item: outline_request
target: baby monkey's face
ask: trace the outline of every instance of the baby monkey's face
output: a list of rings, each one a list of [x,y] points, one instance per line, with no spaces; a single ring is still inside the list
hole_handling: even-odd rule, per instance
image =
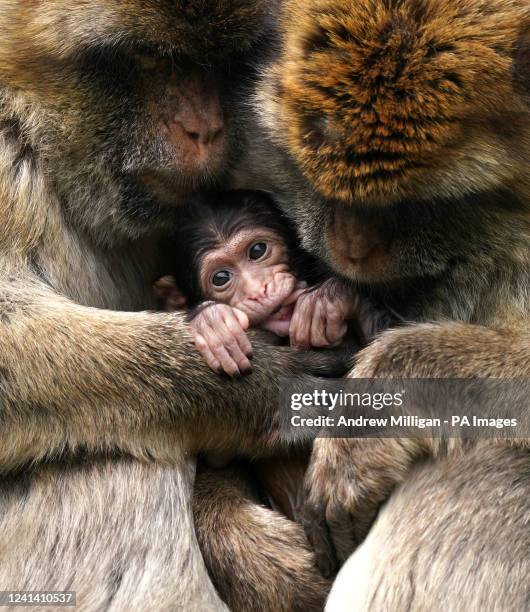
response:
[[[292,305],[283,306],[288,297],[292,295],[295,288],[296,280],[289,267],[289,252],[282,238],[271,229],[260,227],[251,229],[244,229],[236,233],[225,243],[206,253],[200,261],[200,282],[202,292],[205,298],[230,305],[243,311],[248,317],[252,325],[259,324],[281,334],[285,326],[287,332],[292,311]]]

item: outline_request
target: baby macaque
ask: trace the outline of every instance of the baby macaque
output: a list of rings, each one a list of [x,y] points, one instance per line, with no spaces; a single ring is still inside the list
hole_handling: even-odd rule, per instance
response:
[[[251,370],[252,346],[245,332],[251,327],[258,327],[289,339],[291,345],[301,348],[337,346],[346,334],[349,320],[360,316],[363,309],[360,299],[341,281],[331,278],[315,283],[316,263],[309,260],[296,245],[294,235],[285,219],[264,192],[239,190],[201,196],[184,209],[180,229],[174,237],[174,247],[179,252],[173,260],[181,265],[174,273],[176,278],[165,276],[155,284],[155,289],[164,302],[165,308],[171,310],[186,307],[190,313],[190,324],[194,332],[196,347],[213,370],[234,376]]]
[[[166,255],[171,276],[162,277],[155,284],[155,290],[166,310],[187,309],[197,348],[212,369],[234,376],[249,371],[252,348],[246,332],[251,326],[268,330],[301,348],[334,346],[342,342],[348,330],[348,321],[353,320],[357,346],[377,320],[374,309],[356,295],[345,283],[331,276],[322,265],[302,252],[296,241],[294,232],[268,195],[262,192],[240,190],[203,195],[192,201],[183,209],[179,231],[171,238]],[[263,502],[293,520],[301,522],[303,509],[303,480],[309,454],[303,450],[298,456],[294,454],[253,462],[252,466],[258,491]],[[233,458],[229,455],[210,453],[205,459],[210,467],[223,467]]]

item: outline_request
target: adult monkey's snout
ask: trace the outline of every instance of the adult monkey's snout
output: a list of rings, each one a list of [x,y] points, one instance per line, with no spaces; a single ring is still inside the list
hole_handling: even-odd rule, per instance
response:
[[[166,124],[168,131],[168,137],[170,144],[174,147],[179,167],[185,166],[192,170],[198,170],[206,166],[216,166],[222,158],[225,148],[225,124],[224,115],[220,100],[218,84],[213,80],[196,76],[181,82],[174,81],[169,85],[168,90],[170,104],[169,113]]]

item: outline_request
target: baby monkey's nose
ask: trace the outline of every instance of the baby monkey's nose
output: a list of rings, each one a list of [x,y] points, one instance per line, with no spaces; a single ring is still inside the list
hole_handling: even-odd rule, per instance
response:
[[[267,279],[265,279],[247,274],[245,280],[245,292],[248,299],[254,301],[259,301],[263,299],[267,294],[267,289],[268,283]]]

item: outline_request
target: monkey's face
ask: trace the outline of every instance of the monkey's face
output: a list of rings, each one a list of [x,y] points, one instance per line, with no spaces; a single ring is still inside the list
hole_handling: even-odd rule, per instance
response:
[[[65,195],[76,194],[67,207],[82,214],[86,224],[128,224],[140,231],[141,226],[163,216],[188,193],[220,182],[236,157],[245,135],[240,132],[244,113],[240,106],[253,71],[249,65],[261,56],[262,38],[268,35],[267,1],[257,0],[128,1],[110,0],[53,0],[31,3],[31,7],[0,0],[0,11],[5,28],[0,45],[0,78],[19,105],[30,104],[33,112],[29,113],[26,137],[42,160],[52,161],[56,176],[51,177]]]
[[[305,3],[289,1],[282,23],[283,45],[280,55],[266,75],[259,97],[267,127],[304,176],[312,201],[304,208],[299,204],[286,211],[309,237],[305,245],[329,256],[336,268],[349,276],[363,280],[394,278],[402,273],[396,265],[397,250],[391,239],[402,228],[393,226],[400,208],[414,206],[412,227],[418,228],[427,207],[438,206],[435,217],[442,215],[447,202],[458,202],[464,207],[470,195],[526,179],[530,157],[530,128],[528,98],[530,78],[530,13],[527,0],[403,0],[311,0]],[[324,233],[310,222],[316,218]]]
[[[200,259],[199,266],[201,292],[205,298],[230,305],[244,311],[253,325],[267,321],[267,328],[281,335],[288,332],[292,306],[283,307],[287,298],[293,294],[296,280],[289,268],[288,250],[283,240],[274,232],[267,228],[242,229],[233,235],[227,242],[204,254]]]

